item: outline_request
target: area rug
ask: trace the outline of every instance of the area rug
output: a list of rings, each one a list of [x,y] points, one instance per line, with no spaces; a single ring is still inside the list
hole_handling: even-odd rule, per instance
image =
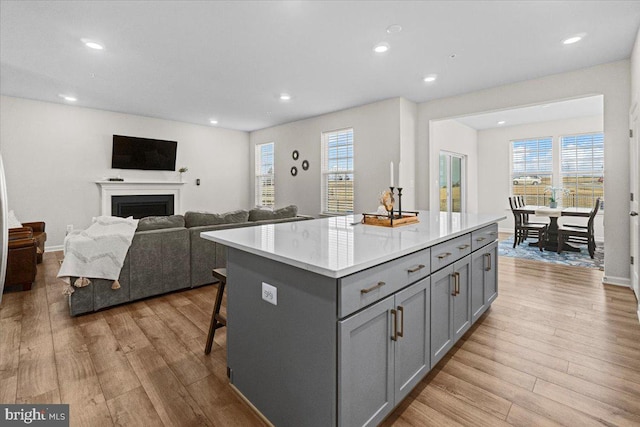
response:
[[[499,256],[522,258],[558,264],[591,268],[604,269],[604,246],[602,242],[597,242],[594,260],[590,258],[586,245],[575,244],[571,245],[581,248],[581,252],[563,252],[559,254],[553,251],[544,251],[540,252],[538,246],[529,246],[527,241],[513,248],[513,235],[508,238],[499,242]]]

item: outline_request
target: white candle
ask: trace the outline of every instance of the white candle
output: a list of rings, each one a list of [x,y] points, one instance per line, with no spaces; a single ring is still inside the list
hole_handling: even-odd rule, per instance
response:
[[[390,187],[394,187],[394,167],[393,162],[390,162]]]
[[[403,188],[402,181],[403,183],[402,176],[402,163],[401,160],[398,164],[398,186],[399,188]]]

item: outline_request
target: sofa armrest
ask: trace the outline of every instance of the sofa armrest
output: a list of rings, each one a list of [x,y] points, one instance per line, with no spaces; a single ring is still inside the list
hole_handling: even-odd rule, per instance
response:
[[[24,228],[18,228],[12,229],[9,233],[9,241],[24,239],[29,239],[33,238],[33,233],[31,229],[23,227]]]
[[[45,222],[40,221],[38,222],[33,222],[23,223],[23,226],[32,228],[34,233],[38,232],[41,233],[45,232],[45,228],[46,226]]]

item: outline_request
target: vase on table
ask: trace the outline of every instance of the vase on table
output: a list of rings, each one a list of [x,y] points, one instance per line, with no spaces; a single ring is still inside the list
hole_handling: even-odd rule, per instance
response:
[[[557,208],[557,201],[550,201],[549,203],[549,207],[552,208]]]

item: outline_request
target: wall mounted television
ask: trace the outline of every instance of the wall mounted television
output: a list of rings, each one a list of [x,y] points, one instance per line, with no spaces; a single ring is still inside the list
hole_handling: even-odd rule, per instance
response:
[[[166,170],[164,171],[175,171],[177,145],[177,141],[171,141],[125,136],[117,135],[113,135],[112,164],[113,169]]]

